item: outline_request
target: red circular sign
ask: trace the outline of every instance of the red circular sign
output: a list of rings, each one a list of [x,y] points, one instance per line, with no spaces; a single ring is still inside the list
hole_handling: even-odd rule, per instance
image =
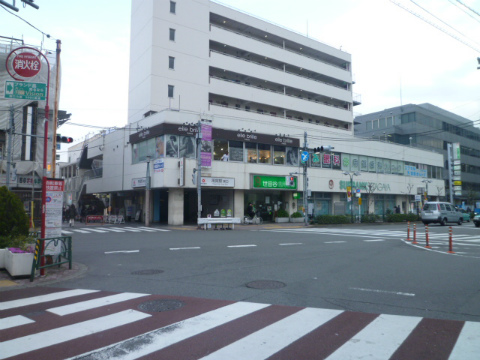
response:
[[[13,69],[15,73],[23,77],[32,77],[38,74],[41,68],[41,62],[39,58],[35,55],[28,52],[24,52],[14,57],[13,62]]]

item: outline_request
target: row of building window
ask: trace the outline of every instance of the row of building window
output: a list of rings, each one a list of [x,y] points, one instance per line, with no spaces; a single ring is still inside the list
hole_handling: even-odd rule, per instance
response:
[[[317,154],[311,153],[309,160],[309,166],[313,168],[327,168],[345,171],[355,171],[402,175],[429,178],[443,178],[443,168],[427,165],[366,156],[342,153],[323,153]],[[214,161],[226,160],[228,154],[228,161],[266,164],[275,165],[300,166],[299,153],[301,149],[294,147],[218,139],[202,142],[202,154],[210,153]],[[134,164],[146,161],[148,155],[152,159],[167,157],[174,158],[196,158],[195,138],[191,136],[169,135],[162,135],[133,145],[132,150],[132,163]]]

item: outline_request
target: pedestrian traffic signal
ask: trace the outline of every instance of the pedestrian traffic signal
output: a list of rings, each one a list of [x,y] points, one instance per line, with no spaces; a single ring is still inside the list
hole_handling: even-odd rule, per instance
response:
[[[293,176],[286,176],[286,185],[289,186],[294,186],[295,184],[295,177]]]
[[[73,143],[73,138],[71,137],[69,137],[58,135],[56,137],[56,142],[59,143]]]

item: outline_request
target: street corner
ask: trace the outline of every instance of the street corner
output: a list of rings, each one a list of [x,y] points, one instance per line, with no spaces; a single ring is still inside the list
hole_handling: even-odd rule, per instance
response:
[[[68,269],[68,264],[64,264],[59,267],[55,266],[50,268],[45,268],[45,275],[40,275],[40,271],[37,271],[33,282],[30,282],[30,276],[16,277],[10,276],[6,269],[0,269],[0,291],[7,291],[7,290],[51,284],[76,278],[83,276],[87,272],[88,268],[86,265],[79,263],[72,263],[72,269]]]

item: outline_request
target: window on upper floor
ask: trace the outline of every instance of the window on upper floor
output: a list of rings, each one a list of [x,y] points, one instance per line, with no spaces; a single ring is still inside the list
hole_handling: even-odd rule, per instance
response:
[[[169,56],[169,69],[174,69],[175,67],[175,57],[173,57]]]
[[[386,119],[384,118],[380,118],[379,121],[379,128],[385,128],[386,126]]]
[[[169,40],[171,41],[175,41],[175,34],[176,30],[171,28],[169,30]]]
[[[379,127],[379,121],[377,118],[375,121],[374,119],[372,123],[373,127],[372,126],[373,130],[378,129]]]
[[[170,1],[170,13],[175,14],[176,14],[176,2],[172,1]]]
[[[372,121],[367,121],[366,124],[366,130],[368,131],[373,129]]]
[[[168,85],[168,96],[169,98],[173,98],[174,96],[174,86],[172,85]]]

